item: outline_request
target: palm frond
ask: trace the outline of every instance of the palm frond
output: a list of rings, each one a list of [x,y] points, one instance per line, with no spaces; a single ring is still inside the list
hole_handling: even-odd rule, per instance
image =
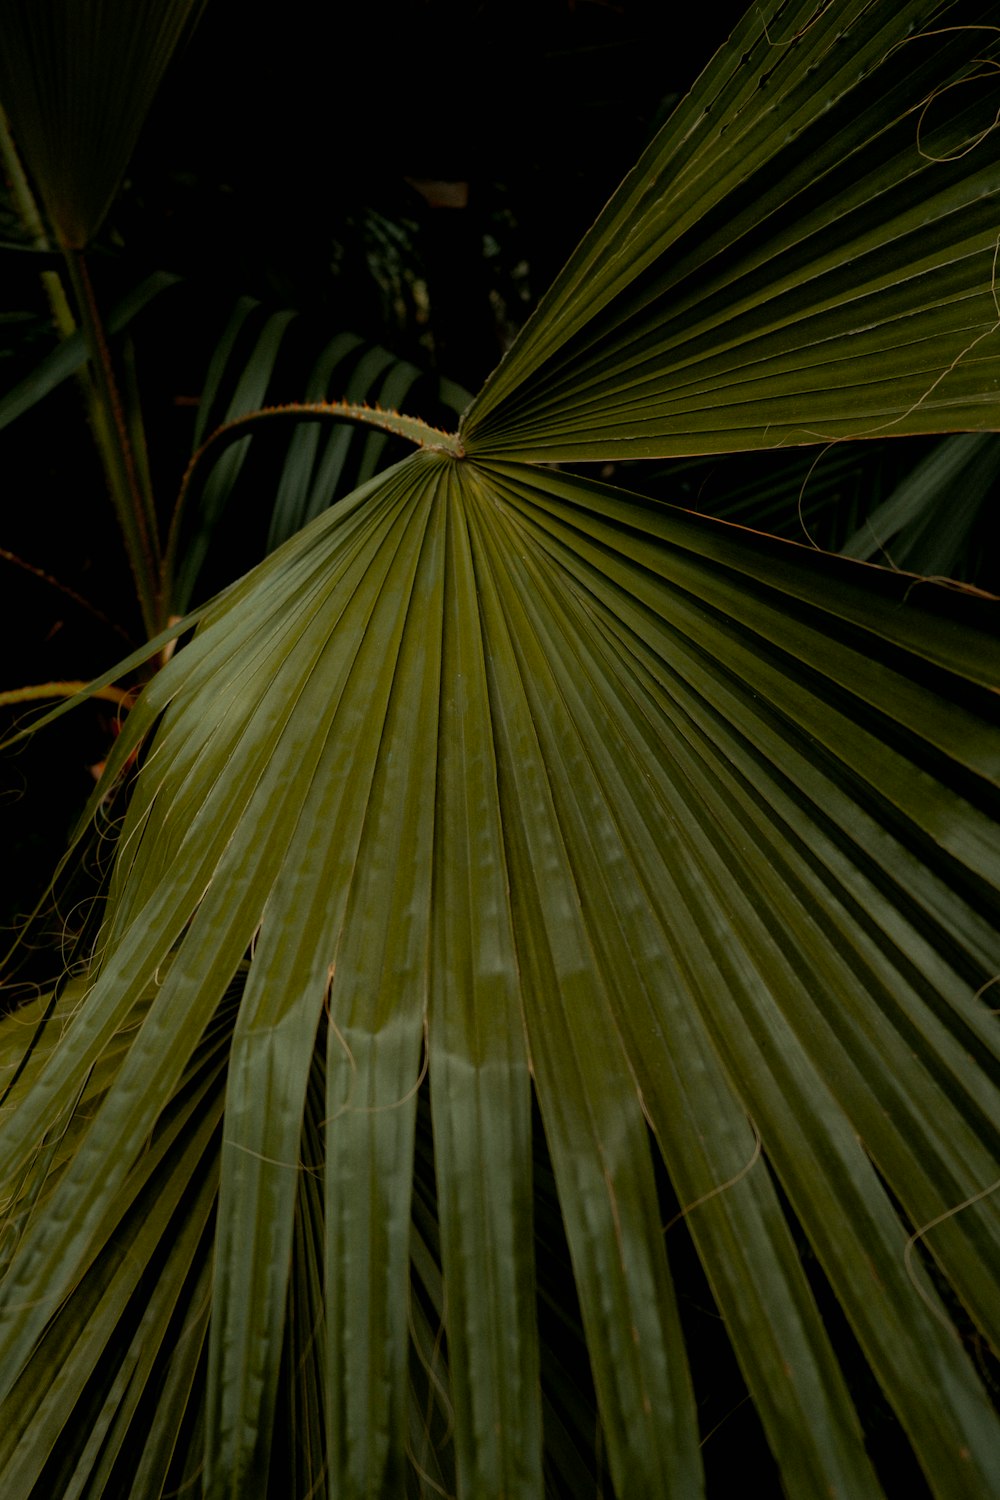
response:
[[[629,175],[540,304],[524,333],[467,413],[462,432],[469,452],[535,461],[659,457],[996,425],[992,392],[1000,349],[1000,307],[995,290],[998,238],[992,202],[1000,180],[990,89],[1000,39],[988,13],[972,25],[965,10],[933,0],[889,8],[854,0],[822,7],[774,2],[753,7]]]
[[[206,1417],[214,1489],[263,1470],[276,1416],[303,1122],[318,1025],[326,1011],[325,1232],[329,1465],[349,1494],[402,1483],[405,1448],[408,1253],[415,1100],[427,1032],[458,1473],[472,1491],[537,1493],[540,1435],[530,1222],[529,1065],[554,1164],[613,1473],[621,1494],[670,1474],[697,1490],[698,1432],[645,1137],[650,1122],[697,1245],[790,1492],[874,1484],[844,1381],[796,1256],[776,1183],[805,1231],[931,1481],[947,1493],[960,1472],[987,1480],[996,1419],[908,1235],[914,1229],[981,1327],[996,1317],[988,1268],[998,1248],[995,1204],[984,1192],[996,1178],[996,1075],[989,1014],[974,992],[996,972],[995,641],[977,626],[978,600],[888,577],[874,598],[864,569],[720,527],[592,484],[506,465],[465,465],[420,455],[304,531],[229,596],[147,690],[145,715],[165,714],[125,826],[102,963],[84,1008],[3,1134],[5,1172],[29,1158],[162,965],[171,964],[114,1083],[40,1218],[27,1228],[8,1277],[7,1369],[17,1371],[93,1253],[109,1201],[124,1190],[249,945],[254,950],[229,1062]]]
[[[122,178],[158,86],[173,53],[195,23],[204,0],[161,0],[140,10],[120,0],[86,8],[67,0],[13,0],[6,6],[0,45],[0,98],[63,247],[83,248],[101,225]]]
[[[0,1397],[13,1423],[0,1450],[0,1484],[20,1495],[195,1492],[205,1496],[302,1494],[562,1497],[608,1481],[616,1496],[702,1495],[709,1419],[684,1295],[686,1233],[788,1496],[879,1495],[895,1488],[859,1403],[857,1369],[874,1381],[934,1495],[994,1495],[1000,1422],[976,1341],[998,1343],[1000,1082],[991,989],[1000,970],[1000,669],[995,600],[729,526],[546,465],[549,460],[801,441],[814,424],[986,424],[994,375],[990,140],[957,154],[977,128],[960,87],[995,41],[930,0],[886,8],[849,3],[755,5],[585,242],[444,453],[430,447],[371,477],[201,610],[196,633],[145,688],[117,743],[91,813],[133,754],[141,757],[86,989],[0,1031],[13,1082],[0,1125],[0,1178],[9,1192],[7,1268],[0,1292]],[[282,504],[304,517],[319,450],[297,442]],[[282,327],[271,325],[254,382],[267,384]],[[317,386],[346,355],[338,343],[316,365]]]

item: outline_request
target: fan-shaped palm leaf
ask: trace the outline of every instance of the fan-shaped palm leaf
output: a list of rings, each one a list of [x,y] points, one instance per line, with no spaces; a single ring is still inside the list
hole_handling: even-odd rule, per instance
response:
[[[958,1325],[996,1339],[998,1088],[994,1018],[980,993],[1000,970],[996,606],[980,599],[746,533],[522,460],[800,439],[813,427],[986,425],[996,352],[984,194],[999,175],[991,140],[947,163],[929,162],[917,118],[934,87],[948,116],[933,155],[954,157],[973,129],[955,88],[994,42],[975,31],[907,41],[916,26],[946,27],[950,8],[915,1],[898,7],[757,5],[637,169],[462,425],[463,457],[428,446],[308,525],[206,611],[196,634],[144,690],[108,765],[111,778],[147,739],[88,988],[60,1039],[18,1073],[0,1138],[13,1244],[3,1290],[4,1481],[14,1493],[286,1493],[346,1495],[580,1493],[586,1386],[566,1397],[565,1364],[539,1347],[536,1287],[549,1285],[551,1225],[530,1110],[536,1096],[569,1253],[612,1484],[618,1496],[702,1493],[698,1405],[657,1174],[669,1177],[788,1494],[879,1495],[884,1478],[868,1451],[842,1354],[796,1246],[804,1235],[935,1495],[995,1494],[998,1420]]]
[[[99,228],[117,190],[163,74],[175,50],[198,17],[204,0],[160,0],[141,9],[117,0],[81,5],[72,0],[9,0],[0,37],[0,93],[16,137],[40,188],[49,216],[64,247],[83,248]]]

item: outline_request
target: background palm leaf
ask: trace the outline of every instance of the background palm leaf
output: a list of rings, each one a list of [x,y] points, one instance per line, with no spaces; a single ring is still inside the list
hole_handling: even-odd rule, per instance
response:
[[[959,435],[942,440],[940,445],[924,458],[843,544],[844,555],[878,561],[889,558],[894,565],[925,574],[961,578],[989,567],[980,537],[1000,471],[1000,439],[993,433]]]
[[[644,492],[727,520],[827,550],[924,575],[964,582],[995,594],[1000,579],[990,542],[993,501],[1000,478],[1000,445],[992,432],[898,442],[887,439],[864,443],[725,456],[703,456],[670,462],[652,471],[642,463],[610,466],[618,482],[639,484]]]
[[[118,188],[162,75],[175,51],[197,20],[204,0],[162,0],[141,12],[119,0],[105,0],[86,9],[63,0],[37,4],[14,1],[6,7],[0,50],[0,91],[17,139],[40,186],[49,218],[64,247],[83,248],[98,229]]]
[[[888,1481],[857,1410],[845,1342],[823,1315],[831,1291],[935,1495],[994,1494],[998,1425],[969,1331],[996,1341],[998,1086],[994,1019],[983,994],[998,972],[997,655],[994,603],[727,527],[586,479],[518,461],[801,440],[809,423],[881,422],[986,425],[993,351],[992,236],[979,205],[997,170],[992,141],[943,164],[916,149],[914,119],[930,91],[974,71],[984,38],[968,30],[900,47],[915,26],[945,26],[950,8],[915,2],[903,8],[756,6],[614,201],[462,425],[465,459],[425,450],[364,484],[219,597],[130,714],[93,807],[136,750],[143,751],[86,996],[56,999],[41,1033],[10,1024],[12,1087],[0,1143],[12,1241],[3,1292],[4,1479],[15,1494],[159,1492],[188,1484],[209,1496],[287,1491],[287,1464],[299,1494],[575,1495],[603,1463],[585,1450],[593,1402],[615,1494],[702,1493],[704,1426],[684,1303],[679,1236],[689,1232],[788,1495],[879,1494]],[[679,328],[692,328],[705,376],[677,391]],[[950,153],[974,131],[954,89],[938,128]],[[853,322],[852,255],[878,269],[864,283],[866,332]],[[837,117],[857,158],[843,175],[824,144]],[[564,1349],[539,1345],[551,1301],[570,1326]],[[807,192],[816,150],[836,214]],[[580,1323],[593,1383],[568,1367]],[[838,224],[830,263],[813,249]],[[551,1274],[568,1252],[574,1286]],[[865,378],[877,353],[891,379]]]
[[[329,505],[407,452],[407,444],[379,431],[348,426],[287,423],[268,452],[279,473],[266,524],[266,551],[279,544]],[[409,403],[431,420],[455,422],[470,396],[453,382],[435,377],[351,332],[340,332],[324,342],[306,338],[307,354],[294,350],[292,368],[305,385],[295,391],[295,398],[319,403],[339,399],[392,411]],[[254,298],[240,298],[214,351],[202,391],[192,444],[195,451],[215,430],[261,408],[281,405],[289,399],[289,371],[280,364],[296,333],[302,341],[301,322],[291,308],[267,312]],[[172,525],[170,578],[172,604],[177,611],[188,609],[212,549],[229,559],[234,551],[233,532],[248,529],[246,512],[235,516],[241,497],[252,506],[256,487],[238,484],[252,446],[252,434],[235,442],[215,463],[183,514],[175,513]]]

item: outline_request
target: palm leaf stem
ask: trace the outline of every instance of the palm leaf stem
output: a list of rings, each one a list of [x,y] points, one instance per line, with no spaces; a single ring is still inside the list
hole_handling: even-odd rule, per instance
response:
[[[162,565],[162,593],[169,598],[177,571],[184,519],[191,497],[194,478],[204,473],[203,462],[210,453],[213,463],[227,447],[246,438],[248,428],[277,421],[304,422],[345,422],[406,438],[418,447],[462,457],[464,451],[457,435],[447,433],[416,418],[357,402],[316,400],[268,406],[242,414],[218,427],[205,439],[192,456],[185,471],[172,516]]]
[[[93,432],[107,480],[109,492],[126,549],[146,633],[152,637],[162,628],[158,532],[151,493],[141,480],[122,395],[116,377],[105,330],[83,252],[66,249],[66,264],[80,314],[81,324],[90,353],[96,399],[90,409]]]
[[[6,114],[0,106],[0,156],[6,180],[10,187],[11,197],[22,223],[36,251],[52,252],[52,246],[36,201],[13,140]],[[53,269],[45,269],[40,272],[42,284],[49,302],[55,328],[60,338],[64,340],[76,332],[76,325],[59,272]]]
[[[112,630],[131,645],[131,639],[126,631],[88,599],[44,570],[5,548],[0,546],[0,559],[18,568],[58,591],[95,619]]]

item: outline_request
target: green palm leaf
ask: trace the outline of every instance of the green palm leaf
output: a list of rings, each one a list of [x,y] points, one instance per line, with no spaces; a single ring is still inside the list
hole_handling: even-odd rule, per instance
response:
[[[893,565],[935,576],[967,578],[978,560],[973,542],[997,483],[1000,442],[994,433],[962,434],[947,438],[918,465],[843,543],[843,555],[871,560],[891,559]]]
[[[0,1131],[0,1176],[9,1186],[0,1390],[10,1422],[0,1473],[9,1494],[287,1494],[471,1496],[579,1495],[605,1462],[617,1496],[703,1493],[701,1394],[684,1308],[683,1218],[788,1495],[880,1495],[888,1478],[869,1449],[845,1342],[823,1314],[827,1286],[936,1496],[994,1495],[1000,1428],[967,1333],[998,1341],[1000,1081],[988,988],[1000,970],[996,605],[993,601],[759,536],[524,460],[803,440],[809,423],[986,424],[992,375],[991,244],[981,205],[996,165],[991,141],[941,165],[914,148],[916,118],[929,91],[970,73],[992,38],[947,28],[948,6],[756,6],[612,204],[461,427],[465,453],[417,452],[314,520],[203,611],[196,633],[147,686],[110,759],[108,781],[143,752],[87,986],[1,1033],[12,1084]],[[952,156],[976,123],[953,88],[934,126]],[[565,1351],[538,1336],[553,1306],[568,1328]],[[590,1372],[571,1368],[580,1322]],[[564,1233],[574,1286],[557,1285]],[[921,25],[944,35],[901,44]]]
[[[852,0],[819,11],[807,3],[754,6],[619,189],[543,300],[520,340],[468,411],[463,429],[469,451],[535,460],[662,456],[995,425],[994,388],[1000,354],[1000,309],[995,290],[998,235],[991,201],[1000,183],[989,88],[999,41],[995,26],[974,24],[936,0],[890,9]]]
[[[83,4],[61,0],[13,0],[6,5],[0,43],[0,97],[62,245],[79,249],[86,245],[100,227],[118,188],[161,79],[172,56],[198,18],[204,0],[162,0],[141,9],[117,0]]]

